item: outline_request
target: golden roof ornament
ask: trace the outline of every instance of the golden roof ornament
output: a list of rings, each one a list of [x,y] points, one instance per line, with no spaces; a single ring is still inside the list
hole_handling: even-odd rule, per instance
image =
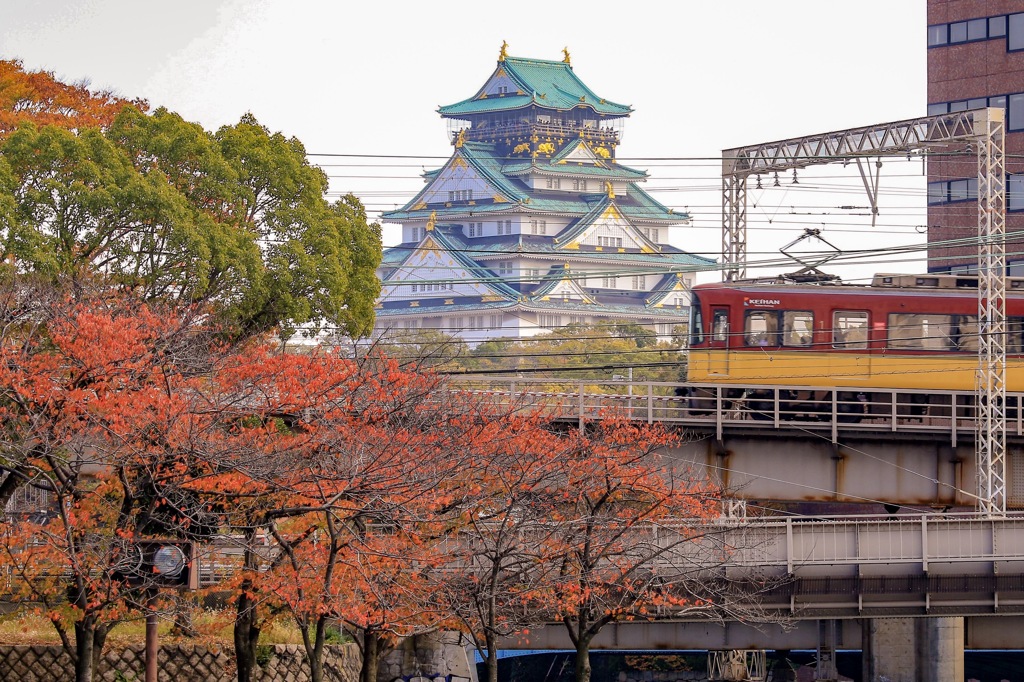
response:
[[[435,226],[437,214],[436,215],[436,210],[433,210],[428,218],[425,228],[426,231],[433,231]]]
[[[562,61],[567,64],[571,66],[571,61],[570,54],[568,50],[567,45],[562,51],[564,56]]]
[[[466,129],[464,128],[459,130],[458,134],[456,138],[455,145],[456,148],[461,148],[465,142],[466,138]]]
[[[609,181],[605,183],[607,197],[610,199],[614,199],[615,197],[613,186],[613,184]]]
[[[507,51],[508,43],[503,40],[499,55],[498,62],[504,62],[507,57]]]

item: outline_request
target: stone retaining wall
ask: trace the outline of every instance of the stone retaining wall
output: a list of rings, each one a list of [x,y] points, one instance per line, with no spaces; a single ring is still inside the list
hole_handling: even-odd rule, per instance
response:
[[[161,646],[158,657],[160,682],[232,682],[235,678],[234,656],[230,647],[208,647],[184,645]],[[60,646],[0,646],[0,680],[16,680],[20,682],[73,682],[74,676],[71,660]],[[259,647],[258,656],[261,665],[254,676],[254,682],[308,682],[310,678],[301,645],[268,645]],[[93,677],[98,682],[136,682],[144,679],[144,646],[120,648],[106,647],[99,668]],[[325,679],[331,682],[357,682],[361,657],[356,645],[325,647],[324,659]]]

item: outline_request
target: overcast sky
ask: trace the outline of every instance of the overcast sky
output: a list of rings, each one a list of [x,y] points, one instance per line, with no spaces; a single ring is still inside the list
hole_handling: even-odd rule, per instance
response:
[[[213,130],[251,111],[266,127],[300,138],[311,154],[446,156],[452,151],[436,107],[472,96],[493,70],[503,40],[512,56],[561,59],[563,46],[569,49],[574,70],[599,96],[634,106],[618,155],[630,165],[650,170],[648,186],[664,204],[693,212],[695,226],[677,231],[672,243],[712,256],[720,246],[719,163],[694,159],[719,156],[725,148],[923,115],[926,110],[925,0],[775,0],[643,2],[361,2],[282,0],[0,0],[0,58],[20,58],[29,69],[47,69],[66,80],[88,80],[92,86],[165,106]],[[751,210],[752,250],[772,251],[801,234],[803,225],[768,218],[808,213],[807,226],[820,224],[841,248],[864,248],[865,240],[849,217],[840,222],[819,195],[800,195],[792,185],[752,198],[762,204]],[[440,163],[440,159],[395,160],[313,156],[330,173],[334,192],[356,191],[374,214],[401,203],[422,184],[417,174]],[[924,223],[924,194],[889,191],[907,185],[912,165],[904,163],[888,182],[883,171],[883,196],[897,197],[898,209],[873,230],[869,242],[901,244],[924,240],[914,225]],[[861,183],[854,169],[847,184]],[[864,204],[863,195],[843,201]]]

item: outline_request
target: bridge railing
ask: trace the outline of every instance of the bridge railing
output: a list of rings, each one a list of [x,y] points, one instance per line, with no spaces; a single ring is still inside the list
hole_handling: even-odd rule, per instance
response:
[[[974,513],[862,515],[839,518],[809,517],[763,518],[699,526],[685,520],[639,531],[660,546],[673,548],[659,559],[667,570],[675,563],[690,567],[720,565],[734,570],[742,569],[779,575],[834,576],[871,573],[870,566],[884,566],[886,574],[916,574],[932,572],[961,575],[1024,574],[1024,514],[991,517]]]
[[[720,438],[724,428],[745,428],[802,429],[828,433],[835,443],[840,432],[861,431],[880,432],[919,432],[946,435],[954,447],[960,439],[972,440],[977,426],[976,395],[971,391],[946,391],[895,389],[865,389],[856,385],[810,389],[800,386],[774,386],[671,383],[466,376],[455,380],[456,385],[480,394],[486,394],[499,403],[537,408],[554,418],[578,420],[596,419],[615,413],[637,421],[676,423],[714,428]],[[1007,435],[1024,436],[1024,393],[1010,393],[1006,402]]]

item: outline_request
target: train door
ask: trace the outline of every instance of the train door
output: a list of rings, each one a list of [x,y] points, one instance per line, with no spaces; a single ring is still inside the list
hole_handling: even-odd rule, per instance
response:
[[[871,355],[869,351],[869,312],[861,310],[833,310],[831,317],[831,347],[828,354],[829,360],[829,374],[837,385],[859,382],[868,379],[871,374]]]
[[[713,307],[712,312],[712,321],[710,343],[711,352],[709,353],[708,368],[709,375],[722,376],[728,376],[729,372],[730,323],[729,316],[729,309],[725,307]]]

